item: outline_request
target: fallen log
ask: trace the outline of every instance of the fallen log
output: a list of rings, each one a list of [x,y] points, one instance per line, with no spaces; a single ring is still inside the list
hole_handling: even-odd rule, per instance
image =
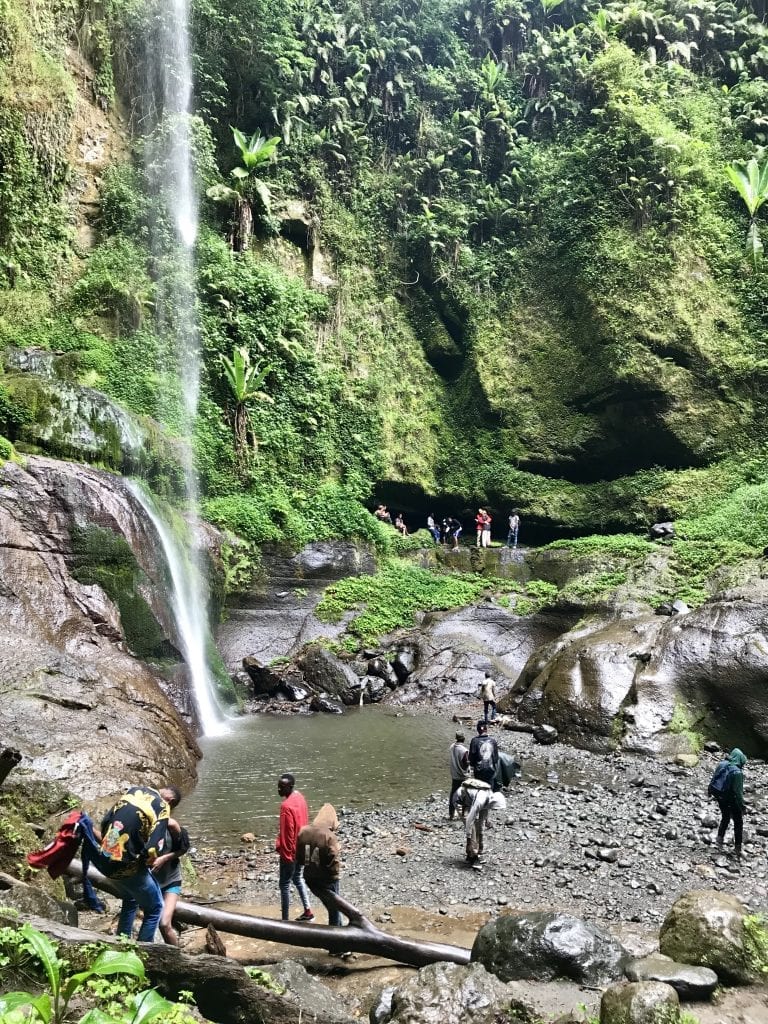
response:
[[[378,956],[412,966],[421,967],[434,962],[447,962],[466,964],[470,963],[470,950],[452,945],[412,940],[392,935],[379,929],[356,908],[338,895],[334,901],[341,912],[350,919],[350,925],[341,928],[319,925],[289,922],[217,910],[181,901],[176,904],[175,917],[181,922],[205,927],[212,925],[219,931],[254,938],[310,948],[322,948],[334,953],[350,951]],[[113,895],[120,896],[114,884],[90,866],[88,876],[94,885]],[[69,875],[82,879],[82,864],[75,859],[68,870]]]
[[[12,748],[0,749],[0,786],[10,773],[22,760],[22,756],[20,752]]]
[[[205,1019],[220,1024],[267,1024],[339,1024],[340,1017],[305,1006],[289,994],[280,995],[260,986],[251,979],[241,965],[227,958],[207,954],[189,955],[174,946],[157,943],[138,946],[150,984],[167,998],[177,1000],[182,992],[191,991],[197,1008]],[[79,929],[45,919],[28,917],[32,925],[62,945],[71,958],[83,945],[105,944],[118,945],[116,937]],[[11,918],[3,919],[1,923],[14,923]]]

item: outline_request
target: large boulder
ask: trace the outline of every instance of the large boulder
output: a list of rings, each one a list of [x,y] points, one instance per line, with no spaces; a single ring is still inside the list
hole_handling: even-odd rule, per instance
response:
[[[679,999],[675,990],[671,986],[658,982],[646,981],[612,986],[603,993],[600,1009],[600,1024],[678,1024],[680,1017]]]
[[[501,1020],[513,1020],[532,1024],[538,1015],[514,984],[505,984],[488,972],[479,964],[461,965],[446,963],[436,963],[423,968],[393,990],[389,1015],[378,1015],[378,1021],[393,1024],[496,1024]]]
[[[513,703],[502,702],[501,709],[517,704],[519,717],[537,724],[549,724],[556,728],[563,740],[594,749],[611,749],[621,737],[622,711],[632,699],[637,671],[643,657],[653,649],[662,626],[661,620],[650,613],[644,616],[628,618],[607,618],[593,617],[562,636],[548,647],[534,653],[524,668],[511,694]]]
[[[762,979],[764,969],[768,967],[764,953],[755,942],[748,922],[745,928],[746,906],[735,896],[713,890],[694,890],[678,898],[669,911],[662,925],[659,943],[661,952],[677,961],[709,967],[726,983],[749,984]]]
[[[321,645],[310,645],[305,651],[299,663],[306,681],[313,690],[342,700],[347,692],[359,692],[360,681],[356,673],[346,664]]]
[[[478,934],[472,947],[471,960],[479,962],[504,981],[528,979],[545,981],[564,977],[588,985],[602,985],[622,977],[627,958],[625,949],[605,931],[578,918],[554,912],[522,912],[503,915],[485,925]]]
[[[464,703],[476,699],[478,685],[488,670],[498,684],[498,691],[501,696],[517,677],[532,652],[550,642],[572,623],[573,617],[557,615],[516,616],[510,610],[491,603],[449,611],[430,612],[424,618],[417,635],[407,642],[416,662],[414,669],[405,678],[391,699],[400,703],[429,700],[450,704]],[[400,670],[410,666],[410,657]],[[398,671],[397,657],[393,667]]]
[[[283,998],[294,1003],[301,1009],[303,1019],[310,1023],[318,1016],[334,1024],[353,1024],[354,1018],[343,1010],[337,995],[328,987],[310,975],[301,963],[290,960],[282,960],[278,964],[266,966],[261,969],[277,983],[284,988]]]
[[[632,982],[653,981],[664,983],[674,988],[682,1000],[696,1000],[709,999],[718,984],[718,976],[714,971],[706,967],[678,963],[666,956],[657,954],[632,961],[626,969],[626,976]]]

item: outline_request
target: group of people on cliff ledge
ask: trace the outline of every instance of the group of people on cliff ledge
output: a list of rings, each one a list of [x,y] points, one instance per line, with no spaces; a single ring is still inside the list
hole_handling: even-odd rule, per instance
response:
[[[453,515],[444,517],[440,520],[436,519],[433,513],[429,513],[426,522],[427,530],[432,536],[436,544],[450,546],[452,550],[458,550],[460,537],[463,532],[462,522]],[[492,535],[492,517],[486,509],[479,508],[474,518],[477,547],[490,547]],[[409,532],[403,513],[397,513],[393,521],[392,515],[385,504],[380,503],[374,511],[375,517],[381,522],[391,526],[403,536],[407,536]],[[517,548],[521,521],[519,510],[515,508],[509,513],[506,546],[510,548]]]

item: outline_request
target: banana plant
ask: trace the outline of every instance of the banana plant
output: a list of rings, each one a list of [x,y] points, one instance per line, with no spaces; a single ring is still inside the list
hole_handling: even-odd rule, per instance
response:
[[[237,182],[235,189],[221,183],[208,187],[206,195],[215,202],[231,204],[234,208],[230,241],[235,252],[243,252],[248,250],[253,229],[253,204],[257,200],[263,214],[269,217],[271,213],[271,192],[265,182],[255,174],[256,170],[274,160],[277,148],[281,140],[279,136],[267,138],[258,131],[248,138],[240,129],[232,127],[234,142],[240,153],[242,164],[231,171],[231,177]]]
[[[768,199],[768,158],[762,167],[754,157],[745,164],[735,162],[726,166],[726,172],[731,182],[746,206],[750,219],[746,240],[746,252],[756,270],[762,257],[764,248],[757,222],[757,215],[764,202]]]
[[[235,403],[232,420],[234,442],[238,462],[243,465],[248,445],[248,434],[250,430],[254,449],[256,441],[249,415],[248,404],[257,399],[264,402],[272,403],[273,399],[260,388],[273,368],[273,364],[252,363],[250,354],[246,346],[237,346],[233,351],[231,359],[223,354],[220,357],[225,379]]]

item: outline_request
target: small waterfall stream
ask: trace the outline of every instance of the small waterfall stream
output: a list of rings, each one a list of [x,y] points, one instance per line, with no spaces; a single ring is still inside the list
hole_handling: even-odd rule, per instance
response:
[[[214,684],[209,668],[206,650],[209,634],[207,611],[203,600],[201,581],[197,568],[145,489],[135,481],[128,481],[128,486],[157,532],[168,569],[172,588],[171,605],[184,658],[188,671],[202,732],[207,736],[220,736],[229,731],[214,695]]]

